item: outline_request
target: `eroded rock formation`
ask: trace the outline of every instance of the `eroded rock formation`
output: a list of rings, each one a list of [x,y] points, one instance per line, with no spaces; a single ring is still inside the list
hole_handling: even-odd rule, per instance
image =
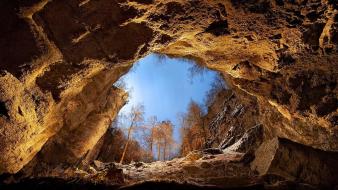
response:
[[[240,91],[255,98],[259,109],[259,122],[264,126],[264,138],[282,137],[304,145],[328,151],[338,151],[337,111],[338,103],[337,92],[338,64],[338,17],[337,2],[333,0],[299,0],[295,1],[273,0],[252,0],[246,1],[224,0],[95,0],[2,0],[0,4],[0,22],[1,26],[0,57],[0,173],[16,173],[28,163],[40,158],[47,163],[73,163],[82,158],[91,150],[103,135],[109,123],[124,102],[123,92],[111,86],[122,75],[126,73],[134,62],[151,52],[155,52],[193,59],[199,64],[221,72],[232,86]],[[50,153],[57,153],[57,157],[52,157]]]
[[[273,179],[273,177],[282,178],[286,180],[303,182],[305,183],[326,186],[330,186],[337,183],[338,178],[336,174],[337,168],[336,162],[338,158],[338,152],[326,152],[308,147],[283,139],[276,138],[262,144],[256,152],[256,159],[251,163],[251,167],[262,175],[266,175],[267,178]]]
[[[205,148],[215,147],[226,148],[234,143],[242,137],[245,131],[260,123],[259,118],[259,112],[257,102],[257,98],[254,97],[242,92],[236,88],[232,87],[232,89],[224,89],[218,92],[212,100],[212,104],[208,106],[208,110],[207,114],[205,118],[208,128],[210,132],[207,143]]]

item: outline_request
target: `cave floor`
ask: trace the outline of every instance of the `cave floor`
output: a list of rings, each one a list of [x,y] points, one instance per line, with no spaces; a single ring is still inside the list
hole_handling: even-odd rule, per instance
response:
[[[233,186],[250,185],[256,182],[254,172],[251,171],[249,166],[243,162],[243,155],[245,154],[234,152],[229,152],[223,153],[210,149],[210,152],[195,151],[182,158],[178,158],[168,161],[159,161],[151,163],[136,163],[120,166],[127,182],[132,183],[148,180],[171,180],[179,182],[185,182],[203,185],[212,185],[232,187]]]
[[[0,183],[0,189],[32,189],[36,190],[43,189],[53,190],[60,189],[80,190],[99,189],[148,189],[162,189],[160,190],[173,189],[177,190],[190,189],[315,189],[314,187],[293,182],[284,181],[272,184],[268,184],[251,169],[249,164],[250,160],[246,154],[231,151],[215,149],[209,149],[202,151],[195,151],[182,158],[178,158],[168,161],[160,161],[149,163],[135,162],[125,165],[114,163],[105,163],[98,161],[94,161],[93,165],[85,170],[75,168],[63,170],[59,168],[51,170],[46,173],[32,177],[11,181],[12,179],[8,178],[6,183]]]

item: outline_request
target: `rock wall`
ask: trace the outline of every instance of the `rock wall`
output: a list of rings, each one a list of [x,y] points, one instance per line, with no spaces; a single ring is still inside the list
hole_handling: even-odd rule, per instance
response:
[[[260,175],[265,176],[266,180],[272,183],[279,180],[280,181],[285,180],[294,181],[323,186],[321,187],[331,188],[337,185],[337,175],[335,174],[338,168],[336,164],[338,157],[338,152],[327,152],[315,149],[298,144],[285,139],[275,138],[262,144],[256,152],[256,159],[251,164],[251,168],[259,172]]]
[[[38,153],[49,161],[54,161],[47,155],[57,150],[60,145],[69,145],[69,149],[59,151],[60,156],[73,154],[78,158],[98,141],[108,122],[115,114],[107,114],[119,108],[112,97],[118,97],[119,90],[111,90],[112,84],[122,75],[128,71],[132,63],[151,52],[156,52],[193,59],[200,64],[221,72],[226,75],[230,84],[257,98],[261,122],[267,132],[266,137],[278,136],[291,139],[302,144],[326,150],[338,151],[337,112],[338,24],[337,3],[332,0],[300,0],[296,1],[270,0],[252,0],[246,1],[224,0],[97,0],[2,0],[0,4],[0,33],[2,37],[0,42],[0,172],[16,173]],[[84,139],[74,137],[69,133],[87,128],[88,132],[82,131]],[[88,136],[89,131],[95,131],[95,137]],[[84,145],[90,141],[90,147]]]
[[[257,100],[254,96],[249,95],[233,86],[232,86],[220,91],[214,96],[212,104],[208,108],[208,112],[205,118],[208,128],[208,141],[205,148],[215,147],[219,147],[223,149],[231,145],[241,138],[244,133],[247,129],[251,128],[256,125],[260,123],[259,116],[259,110]]]
[[[163,52],[178,56],[186,56],[194,59],[200,63],[229,75],[228,79],[229,83],[256,97],[258,101],[260,112],[260,121],[267,129],[266,136],[271,137],[276,135],[294,140],[300,143],[327,150],[337,150],[337,145],[332,142],[337,140],[337,56],[336,52],[337,44],[333,39],[337,34],[336,20],[337,8],[335,2],[307,1],[288,2],[282,1],[233,1],[216,5],[225,9],[210,9],[216,12],[214,21],[203,30],[193,35],[184,35],[180,40],[169,45]],[[202,20],[207,20],[208,16],[204,16]],[[311,18],[311,14],[317,15]]]
[[[100,139],[107,131],[118,112],[127,101],[125,93],[119,89],[114,89],[107,91],[111,95],[103,94],[101,95],[102,101],[97,101],[101,103],[98,108],[99,111],[90,112],[84,121],[76,125],[71,124],[64,127],[46,143],[42,150],[40,151],[39,156],[41,156],[41,161],[47,162],[49,164],[53,164],[66,163],[75,164],[83,159],[94,147]],[[82,114],[78,118],[73,118],[77,123],[82,115]],[[78,112],[82,112],[82,109],[79,109]]]

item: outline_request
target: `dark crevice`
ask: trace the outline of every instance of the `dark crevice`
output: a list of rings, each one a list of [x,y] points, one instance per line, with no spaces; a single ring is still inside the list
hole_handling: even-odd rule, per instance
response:
[[[262,14],[267,12],[271,9],[270,2],[266,1],[267,2],[256,3],[255,5],[251,5],[249,8],[249,11],[255,13],[262,13]]]
[[[227,20],[222,20],[220,21],[216,21],[212,23],[207,27],[209,28],[206,28],[205,32],[210,33],[216,36],[218,36],[230,34],[229,27],[228,29],[228,24]]]
[[[325,23],[315,23],[313,24],[308,26],[303,35],[304,42],[310,45],[312,49],[317,50],[319,47],[319,38],[322,32],[325,25]]]
[[[221,15],[226,17],[227,16],[227,12],[225,6],[223,4],[219,3],[218,2],[218,6],[220,10],[219,10]]]
[[[275,0],[277,5],[280,6],[284,6],[284,1],[282,0]]]
[[[20,106],[18,108],[18,112],[22,117],[23,115],[23,113]]]
[[[324,116],[330,113],[335,111],[338,107],[338,100],[335,98],[327,98],[325,99],[324,100],[324,101],[320,103],[316,110],[317,114],[320,116]]]
[[[7,118],[8,120],[9,118],[9,112],[8,114],[9,111],[6,106],[5,102],[0,101],[0,116],[3,116]]]
[[[132,1],[142,4],[151,4],[155,1],[153,0],[132,0]]]
[[[291,97],[291,94],[289,93],[281,87],[279,86],[273,86],[273,89],[271,95],[273,99],[277,100],[278,103],[283,105],[288,104]]]
[[[1,14],[0,21],[1,28],[0,29],[0,52],[0,70],[5,70],[12,74],[17,78],[20,78],[26,71],[30,69],[32,60],[42,54],[44,47],[42,43],[39,47],[35,40],[34,32],[31,30],[30,26],[24,19],[20,18],[18,12],[19,8],[17,8],[22,2],[25,5],[29,5],[33,0],[22,1],[12,0],[13,1],[6,0],[2,0],[0,3],[0,10]],[[19,47],[21,53],[16,53]]]
[[[278,61],[279,68],[280,67],[294,65],[296,61],[295,58],[293,58],[291,54],[287,53],[282,53]]]
[[[315,11],[313,11],[309,12],[306,16],[310,21],[314,21],[318,19],[320,15],[320,14]]]

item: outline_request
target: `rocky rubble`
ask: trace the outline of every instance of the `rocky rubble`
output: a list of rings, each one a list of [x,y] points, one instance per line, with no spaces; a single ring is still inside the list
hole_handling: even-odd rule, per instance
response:
[[[236,152],[240,152],[245,153],[255,151],[260,145],[263,141],[263,127],[262,125],[258,125],[251,128],[243,134],[244,135],[240,137],[237,142],[234,143],[229,145],[229,141],[233,140],[232,139],[228,140],[226,144],[230,146],[220,145],[220,148],[224,148],[223,149],[232,151]]]
[[[299,189],[331,189],[338,185],[335,173],[337,169],[334,164],[338,161],[338,154],[334,152],[327,152],[311,148],[283,139],[278,138],[262,143],[262,126],[258,125],[246,131],[242,137],[236,142],[227,148],[223,149],[212,148],[199,151],[194,151],[184,157],[175,159],[168,161],[160,161],[148,163],[138,162],[133,162],[126,165],[115,163],[105,163],[97,160],[93,161],[91,165],[85,169],[81,169],[72,167],[68,168],[62,168],[60,167],[52,169],[45,168],[44,173],[40,172],[32,176],[37,179],[52,178],[61,179],[67,181],[82,181],[82,183],[107,185],[113,189],[117,187],[123,188],[141,188],[148,185],[149,187],[161,186],[168,183],[183,184],[191,184],[194,188],[203,187],[222,189],[234,188],[239,189],[288,189],[292,188]],[[8,178],[5,182],[11,184],[16,184]],[[17,178],[17,182],[25,181],[26,179]]]

